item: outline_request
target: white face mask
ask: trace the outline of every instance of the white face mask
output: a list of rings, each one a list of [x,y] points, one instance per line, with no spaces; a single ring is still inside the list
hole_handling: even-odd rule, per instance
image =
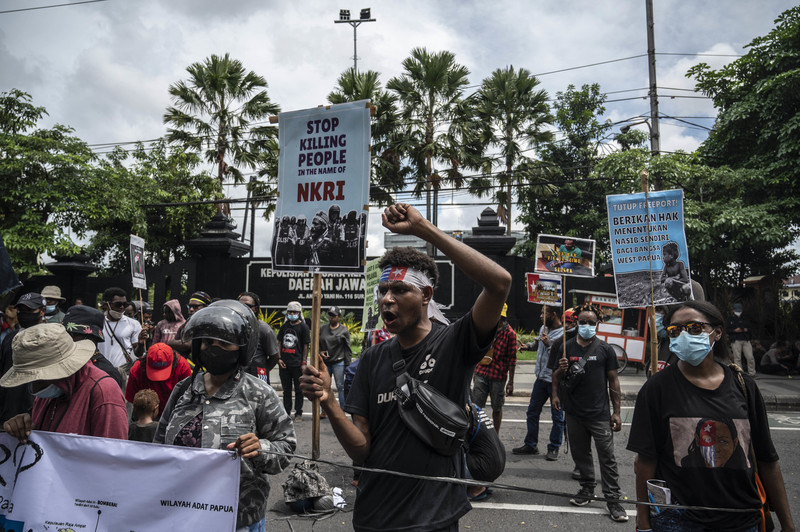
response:
[[[110,309],[106,312],[108,312],[109,317],[116,321],[116,320],[120,320],[123,315],[123,311],[117,311]]]

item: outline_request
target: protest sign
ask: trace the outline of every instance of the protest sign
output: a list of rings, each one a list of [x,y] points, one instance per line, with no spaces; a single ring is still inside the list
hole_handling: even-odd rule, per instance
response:
[[[594,271],[595,241],[564,236],[541,234],[537,238],[535,271],[540,272],[574,276],[593,277]]]
[[[319,273],[363,272],[364,264],[367,214],[369,199],[370,152],[370,125],[368,100],[283,113],[279,114],[279,146],[278,197],[272,246],[272,269],[284,271],[308,271]]]
[[[132,278],[132,284],[134,288],[147,289],[145,270],[145,259],[144,252],[145,240],[137,236],[130,235],[130,258]]]
[[[670,304],[693,299],[690,277],[689,260],[683,221],[683,190],[651,191],[647,196],[643,193],[607,196],[609,231],[617,294],[620,308],[626,308]]]
[[[367,263],[365,271],[364,296],[362,328],[362,332],[380,329],[383,327],[383,323],[378,304],[378,287],[381,271],[378,265],[380,259],[375,259]]]
[[[0,530],[95,530],[120,531],[208,530],[235,531],[239,491],[240,460],[228,451],[170,446],[67,434],[33,431],[26,445],[6,433],[0,434]]]
[[[526,280],[528,296],[528,302],[552,305],[562,305],[562,291],[563,289],[561,276],[549,274],[526,273]]]

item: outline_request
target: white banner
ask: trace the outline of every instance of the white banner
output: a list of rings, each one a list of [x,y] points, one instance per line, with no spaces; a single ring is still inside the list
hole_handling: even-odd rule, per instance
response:
[[[279,117],[279,141],[278,198],[275,216],[275,228],[271,250],[273,269],[287,271],[311,271],[315,273],[360,273],[364,270],[367,211],[369,200],[370,152],[370,118],[368,101],[355,102],[281,113]]]
[[[237,511],[240,469],[240,461],[229,451],[191,448],[56,433],[33,431],[26,445],[5,433],[0,433],[0,530],[11,531],[46,530],[160,532],[167,530],[198,530],[235,531]]]

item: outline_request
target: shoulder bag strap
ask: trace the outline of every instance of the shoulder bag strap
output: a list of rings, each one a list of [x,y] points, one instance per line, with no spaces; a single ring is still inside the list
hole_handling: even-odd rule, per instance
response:
[[[113,337],[118,342],[128,364],[134,362],[127,350],[122,341],[115,335],[115,330],[109,325],[106,327]]]

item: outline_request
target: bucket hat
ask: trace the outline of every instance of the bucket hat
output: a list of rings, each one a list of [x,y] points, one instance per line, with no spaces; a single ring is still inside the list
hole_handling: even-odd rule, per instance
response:
[[[62,324],[54,323],[45,323],[21,330],[14,338],[12,344],[12,354],[13,366],[0,380],[0,386],[13,387],[40,380],[56,380],[71,376],[83,367],[90,359],[95,352],[95,344],[90,340],[74,342]]]
[[[54,299],[62,302],[66,299],[62,297],[61,290],[58,286],[52,285],[48,285],[50,286],[46,286],[42,289],[41,296],[47,299]]]

